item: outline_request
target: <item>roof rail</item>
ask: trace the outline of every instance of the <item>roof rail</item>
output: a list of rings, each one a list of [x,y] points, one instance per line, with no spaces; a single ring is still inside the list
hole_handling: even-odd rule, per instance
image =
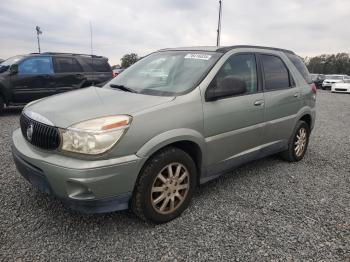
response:
[[[108,59],[106,57],[95,55],[88,54],[72,53],[56,52],[44,52],[39,54],[44,55],[67,55],[80,56],[84,56],[94,58],[104,58]],[[37,54],[39,53],[34,53]]]
[[[262,46],[244,45],[234,45],[236,46],[231,46],[221,47],[217,49],[218,52],[222,52],[224,53],[230,50],[240,48],[248,48],[265,49],[277,51],[280,51],[285,53],[296,54],[292,51],[288,50],[279,48],[269,47]]]

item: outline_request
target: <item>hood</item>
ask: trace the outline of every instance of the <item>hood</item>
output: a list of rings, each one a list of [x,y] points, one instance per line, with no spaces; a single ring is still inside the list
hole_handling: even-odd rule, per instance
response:
[[[340,87],[349,88],[350,87],[350,83],[335,83],[335,85],[333,86]]]
[[[94,87],[89,87],[78,90],[60,94],[36,101],[24,108],[24,111],[30,111],[40,115],[47,119],[57,127],[66,128],[76,123],[87,120],[100,117],[121,114],[133,115],[135,113],[170,101],[174,99],[174,97],[167,97],[146,95],[126,92],[114,89]]]
[[[343,80],[335,79],[326,79],[323,81],[336,83],[343,82]]]

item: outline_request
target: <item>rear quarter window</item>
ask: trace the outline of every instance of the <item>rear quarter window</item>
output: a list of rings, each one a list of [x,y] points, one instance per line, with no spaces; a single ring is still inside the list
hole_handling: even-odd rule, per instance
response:
[[[287,56],[294,65],[298,70],[303,77],[307,83],[311,84],[313,81],[311,76],[306,66],[300,57],[294,54],[286,53]]]

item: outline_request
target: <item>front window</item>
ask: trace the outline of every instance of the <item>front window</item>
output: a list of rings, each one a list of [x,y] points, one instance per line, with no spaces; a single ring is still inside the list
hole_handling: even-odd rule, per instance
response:
[[[220,81],[227,77],[233,77],[237,78],[243,82],[246,89],[246,93],[244,94],[249,94],[257,92],[257,71],[255,58],[254,54],[235,54],[230,57],[221,68],[218,72],[216,76],[214,81],[216,81],[215,86],[219,86]]]
[[[33,57],[25,60],[19,64],[18,71],[19,74],[52,74],[53,72],[52,60],[51,57]]]
[[[166,51],[152,54],[142,59],[119,75],[104,86],[108,88],[115,86],[121,86],[132,90],[138,93],[165,96],[174,96],[183,94],[193,89],[203,78],[220,57],[221,53],[212,52],[190,51]]]

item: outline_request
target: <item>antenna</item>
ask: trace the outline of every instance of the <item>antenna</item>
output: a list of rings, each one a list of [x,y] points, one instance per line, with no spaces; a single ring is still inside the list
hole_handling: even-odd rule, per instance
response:
[[[91,21],[89,21],[90,29],[90,47],[91,55],[93,55],[93,40],[92,29],[92,25]]]
[[[219,15],[218,20],[217,35],[217,41],[216,45],[219,46],[220,46],[220,42],[221,30],[221,24],[222,8],[222,0],[219,0]]]

